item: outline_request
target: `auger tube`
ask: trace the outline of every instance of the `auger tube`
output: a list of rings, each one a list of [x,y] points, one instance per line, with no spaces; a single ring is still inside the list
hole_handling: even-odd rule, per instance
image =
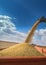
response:
[[[28,36],[27,36],[25,41],[23,42],[27,43],[30,43],[32,40],[32,38],[37,27],[39,23],[44,22],[46,22],[46,18],[42,17],[40,19],[36,21],[36,22],[33,26],[31,30],[29,30]]]

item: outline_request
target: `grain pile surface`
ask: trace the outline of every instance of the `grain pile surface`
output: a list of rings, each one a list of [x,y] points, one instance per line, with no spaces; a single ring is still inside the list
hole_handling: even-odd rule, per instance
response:
[[[44,56],[42,54],[35,49],[33,45],[27,43],[23,43],[21,44],[17,44],[8,48],[1,51],[0,52],[0,56]]]

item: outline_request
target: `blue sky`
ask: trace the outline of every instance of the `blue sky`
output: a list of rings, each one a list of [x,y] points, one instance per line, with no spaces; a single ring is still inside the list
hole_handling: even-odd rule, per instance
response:
[[[26,32],[30,29],[37,19],[41,17],[41,16],[45,16],[46,18],[46,0],[0,0],[0,12],[1,16],[3,14],[13,17],[17,17],[15,18],[17,19],[12,21],[16,26],[19,31]],[[38,26],[38,30],[40,28],[45,28],[46,25],[44,23],[42,26],[42,24]],[[26,29],[26,30],[25,31],[25,29]]]
[[[0,0],[0,40],[6,40],[14,42],[17,41],[19,42],[24,40],[26,37],[28,32],[32,27],[33,25],[36,21],[38,19],[42,16],[46,17],[46,0]],[[34,36],[33,39],[33,43],[36,43],[37,45],[37,43],[42,45],[46,45],[45,41],[46,43],[46,24],[44,23],[40,23],[42,24],[38,24],[40,25],[38,26]]]

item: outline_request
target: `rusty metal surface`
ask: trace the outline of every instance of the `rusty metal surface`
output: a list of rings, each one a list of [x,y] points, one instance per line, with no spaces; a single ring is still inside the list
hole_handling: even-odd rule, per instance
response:
[[[37,56],[33,57],[27,56],[17,56],[15,57],[0,57],[0,65],[40,65],[41,64],[42,65],[46,65],[46,56]]]

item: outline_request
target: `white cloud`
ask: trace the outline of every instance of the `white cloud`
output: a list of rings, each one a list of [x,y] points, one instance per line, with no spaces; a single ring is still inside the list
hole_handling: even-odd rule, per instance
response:
[[[8,31],[6,30],[12,31],[16,30],[16,28],[14,24],[12,23],[10,19],[11,19],[11,17],[3,15],[0,15],[0,31]]]
[[[43,44],[45,44],[46,46],[46,36],[42,36],[41,40]]]
[[[13,19],[11,17],[4,15],[0,15],[0,19]]]
[[[39,29],[38,31],[37,29],[33,38],[32,43],[39,45],[44,45],[45,47],[46,43],[46,29]]]
[[[7,41],[18,42],[22,42],[24,39],[26,35],[26,34],[23,33],[16,30],[16,26],[12,23],[14,22],[11,22],[11,20],[12,18],[8,16],[4,15],[0,15],[0,40]]]

